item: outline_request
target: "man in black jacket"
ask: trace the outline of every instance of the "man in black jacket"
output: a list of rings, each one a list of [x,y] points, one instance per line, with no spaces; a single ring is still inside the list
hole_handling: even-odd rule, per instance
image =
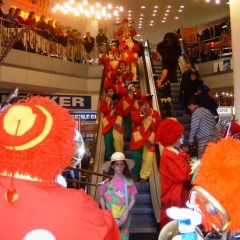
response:
[[[103,29],[101,28],[100,27],[98,35],[96,36],[96,40],[98,52],[98,55],[101,54],[105,55],[106,53],[108,39],[106,35],[103,33]]]

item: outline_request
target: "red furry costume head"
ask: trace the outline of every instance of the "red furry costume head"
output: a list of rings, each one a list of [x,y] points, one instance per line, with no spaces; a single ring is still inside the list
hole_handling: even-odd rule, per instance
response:
[[[183,133],[184,129],[183,125],[176,120],[172,119],[164,119],[160,124],[157,130],[156,137],[156,141],[161,143],[164,147],[173,145],[181,136]]]
[[[10,174],[18,173],[35,177],[44,181],[53,181],[59,173],[67,167],[75,151],[75,144],[74,140],[76,123],[71,115],[67,114],[67,110],[58,105],[52,104],[48,99],[40,97],[35,97],[30,99],[25,103],[17,103],[5,110],[0,116],[0,159],[0,172],[6,171]],[[41,152],[44,152],[44,157],[42,156]],[[63,122],[68,123],[63,125]]]
[[[147,94],[144,95],[140,97],[142,98],[139,100],[139,105],[141,106],[145,104],[146,103],[147,103],[151,106],[149,107],[152,107],[152,99],[153,95]]]
[[[216,143],[210,143],[205,152],[201,161],[194,184],[199,186],[203,188],[207,191],[220,203],[230,216],[231,223],[228,229],[235,232],[240,230],[240,225],[240,181],[240,141],[233,139],[231,137],[227,139],[225,138]],[[200,208],[203,214],[203,223],[206,230],[210,230],[211,226],[206,221],[211,219],[206,213],[205,206],[199,205]],[[196,200],[198,203],[198,198]]]

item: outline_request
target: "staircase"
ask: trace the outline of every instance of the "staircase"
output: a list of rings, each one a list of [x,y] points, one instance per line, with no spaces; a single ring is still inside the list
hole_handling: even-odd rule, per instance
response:
[[[158,226],[159,225],[156,221],[152,206],[152,202],[150,192],[150,186],[149,182],[144,183],[136,182],[135,182],[138,192],[136,196],[136,203],[134,207],[133,206],[133,211],[130,232],[130,240],[146,240],[144,239],[153,240],[157,240],[158,238],[159,233]],[[130,143],[126,140],[125,139],[124,148],[124,153],[126,158],[131,158],[129,147]]]
[[[174,116],[184,127],[184,143],[187,143],[190,131],[190,127],[191,119],[192,118],[183,116],[185,112],[185,110],[182,104],[180,103],[179,102],[179,98],[180,80],[182,75],[179,67],[178,66],[177,73],[177,74],[179,82],[177,83],[171,83],[171,87],[172,101],[171,100],[173,110],[174,112]],[[161,62],[157,61],[155,61],[153,62],[154,70],[155,74],[159,77],[161,75],[162,71],[162,69]]]

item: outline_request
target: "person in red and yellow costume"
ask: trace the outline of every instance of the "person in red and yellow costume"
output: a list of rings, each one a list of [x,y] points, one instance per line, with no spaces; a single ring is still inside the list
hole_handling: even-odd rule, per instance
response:
[[[161,155],[160,162],[160,169],[161,197],[160,220],[160,228],[172,220],[166,215],[166,210],[172,206],[177,207],[185,207],[188,199],[191,188],[191,179],[192,175],[190,174],[191,170],[190,163],[189,165],[191,159],[189,155],[180,148],[183,143],[184,136],[183,135],[184,128],[181,123],[174,119],[164,119],[160,124],[156,133],[156,141],[159,141],[164,148]]]
[[[0,224],[1,228],[0,235],[0,239],[9,240],[13,240],[22,239],[26,240],[39,239],[50,240],[83,239],[90,240],[94,239],[111,240],[114,234],[114,239],[120,239],[118,227],[110,214],[106,211],[100,210],[96,202],[82,190],[70,189],[64,188],[56,182],[57,175],[61,173],[69,164],[71,159],[75,153],[76,147],[74,139],[75,135],[76,123],[67,110],[60,106],[52,103],[48,99],[41,97],[33,97],[22,103],[15,103],[0,114],[0,189],[0,197],[1,213]]]
[[[141,92],[139,88],[133,84],[132,80],[133,78],[133,74],[130,70],[130,72],[125,72],[123,75],[122,80],[123,82],[121,88],[119,86],[118,90],[121,95],[123,98],[123,112],[122,110],[123,116],[123,120],[124,128],[125,138],[130,140],[131,136],[132,125],[131,120],[131,113],[137,109],[138,109],[138,101],[141,97]]]
[[[124,18],[122,22],[123,26],[118,29],[116,33],[119,37],[120,35],[120,43],[119,48],[123,53],[124,51],[123,57],[128,63],[134,75],[134,78],[132,79],[136,80],[137,76],[138,53],[140,51],[140,47],[137,41],[133,38],[137,33],[136,29],[130,25],[134,22],[131,20],[125,19]]]
[[[105,82],[106,84],[111,83],[116,76],[119,69],[119,64],[121,59],[120,56],[120,50],[117,48],[116,48],[112,50],[110,55],[108,56],[104,56],[100,58],[100,61],[104,64],[105,76]]]
[[[117,94],[116,86],[112,83],[106,84],[105,91],[107,95],[107,96],[103,98],[100,102],[100,112],[103,113],[102,128],[102,134],[104,135],[105,149],[105,159],[110,160],[111,156],[115,151],[122,152],[124,147],[123,134],[124,129],[123,126],[122,114],[123,108],[123,102],[120,94],[118,92]]]
[[[161,116],[157,111],[152,108],[152,95],[148,94],[144,94],[141,98],[139,102],[139,108],[132,113],[131,118],[133,126],[132,129],[130,148],[131,152],[131,158],[135,161],[135,165],[132,171],[132,175],[136,180],[140,177],[140,182],[146,182],[150,175],[152,168],[152,164],[153,158],[155,151],[155,133],[161,121]]]

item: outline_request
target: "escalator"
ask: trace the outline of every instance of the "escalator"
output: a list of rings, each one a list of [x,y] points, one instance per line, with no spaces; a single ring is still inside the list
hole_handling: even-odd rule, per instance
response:
[[[157,239],[159,229],[158,231],[160,211],[160,179],[157,162],[159,158],[156,153],[153,163],[153,171],[149,178],[149,182],[143,183],[136,182],[138,190],[136,205],[134,206],[132,218],[132,225],[130,231],[130,239],[143,239],[142,237],[150,239]],[[153,95],[153,108],[160,112],[158,104],[157,96],[154,81],[152,75],[153,75],[149,48],[147,44],[144,48],[144,53],[139,59],[138,71],[139,85],[142,94],[149,93]],[[103,173],[104,153],[105,152],[104,139],[102,133],[102,120],[103,116],[98,109],[97,113],[96,130],[94,137],[94,150],[92,155],[91,168],[94,172]],[[89,186],[86,192],[90,195],[99,203],[99,194],[100,188],[95,186]],[[99,183],[103,181],[104,176],[92,175],[91,182]],[[126,141],[124,149],[125,156],[128,158],[130,153],[129,148],[129,143]],[[104,95],[104,81],[102,81],[99,99]]]

